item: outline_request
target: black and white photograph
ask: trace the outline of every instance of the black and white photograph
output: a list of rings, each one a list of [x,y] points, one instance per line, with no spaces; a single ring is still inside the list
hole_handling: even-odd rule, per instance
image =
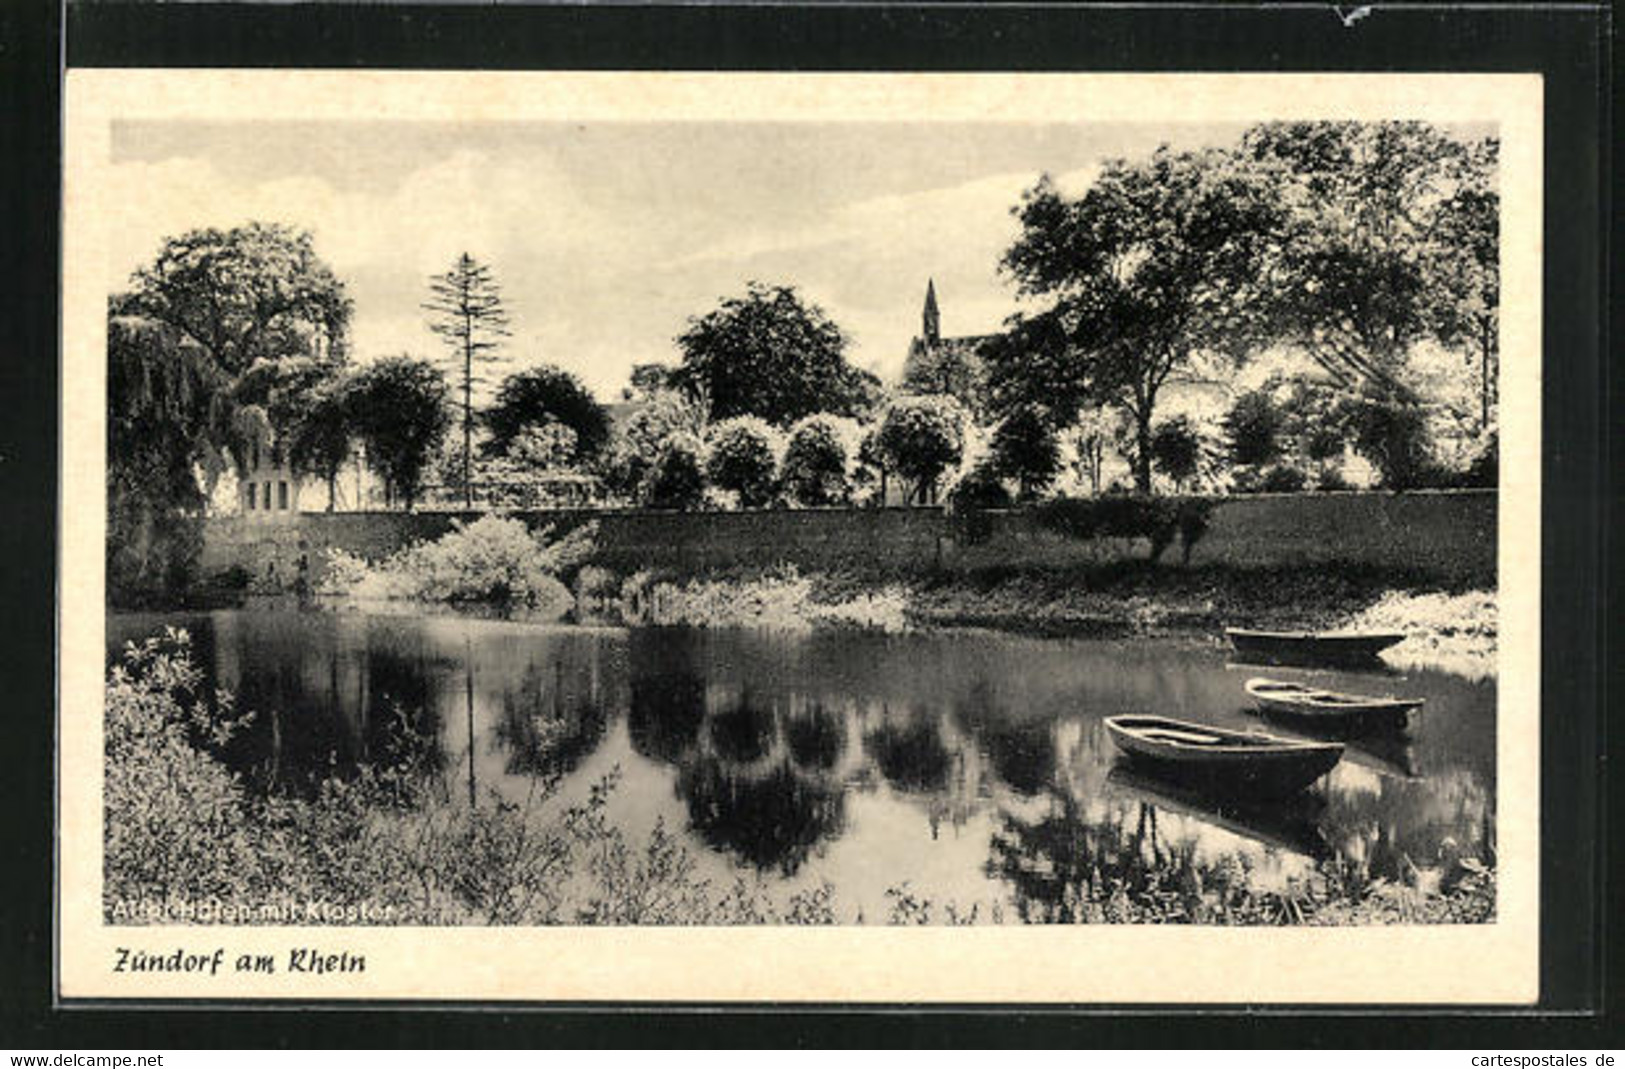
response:
[[[67,493],[106,523],[65,534],[64,717],[63,989],[97,995],[640,997],[854,996],[1392,1000],[1533,999],[1537,768],[1539,413],[1539,82],[1512,76],[1321,78],[336,74],[76,71],[68,91]]]

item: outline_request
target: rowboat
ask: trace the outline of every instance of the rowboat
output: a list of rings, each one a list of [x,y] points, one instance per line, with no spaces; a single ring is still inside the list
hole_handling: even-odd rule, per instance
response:
[[[1302,789],[1335,767],[1345,750],[1341,743],[1304,741],[1277,736],[1258,731],[1239,732],[1157,716],[1127,715],[1106,718],[1104,724],[1115,745],[1146,770],[1212,791],[1253,795],[1286,795]]]
[[[1224,632],[1238,654],[1258,659],[1265,663],[1310,664],[1358,664],[1376,662],[1379,652],[1402,641],[1407,636],[1396,632],[1305,632],[1267,631],[1228,627]]]
[[[1424,704],[1424,700],[1354,695],[1322,689],[1295,682],[1256,677],[1246,682],[1245,689],[1257,702],[1261,711],[1276,716],[1348,727],[1392,727],[1405,725],[1411,712]]]

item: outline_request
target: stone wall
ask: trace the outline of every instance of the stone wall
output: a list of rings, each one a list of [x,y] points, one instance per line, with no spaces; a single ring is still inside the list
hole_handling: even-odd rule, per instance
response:
[[[991,535],[965,545],[938,508],[887,508],[696,513],[633,511],[573,511],[518,514],[534,529],[552,527],[558,534],[588,521],[599,524],[597,563],[624,574],[643,568],[669,568],[687,572],[791,563],[807,571],[839,569],[896,574],[940,569],[967,571],[996,567],[1066,567],[1145,555],[1145,543],[1113,539],[1078,541],[1044,530],[1020,509],[990,514]],[[1245,567],[1352,565],[1399,571],[1454,584],[1494,585],[1496,573],[1497,495],[1489,490],[1403,494],[1359,493],[1248,496],[1223,500],[1214,510],[1208,532],[1193,551],[1192,563]],[[266,518],[219,517],[207,522],[202,567],[206,574],[242,566],[260,589],[291,587],[300,576],[317,582],[329,547],[376,560],[412,543],[447,533],[456,513],[304,513]],[[1167,566],[1178,566],[1177,544],[1164,557]]]

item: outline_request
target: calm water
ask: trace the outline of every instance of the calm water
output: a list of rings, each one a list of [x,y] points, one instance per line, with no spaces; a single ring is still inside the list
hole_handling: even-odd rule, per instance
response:
[[[610,813],[628,832],[643,833],[659,819],[685,834],[706,875],[728,884],[736,873],[756,874],[785,891],[832,882],[843,910],[885,916],[887,888],[902,885],[939,902],[994,903],[1029,919],[1064,919],[1077,882],[1103,866],[1165,850],[1188,850],[1204,861],[1240,860],[1266,887],[1334,854],[1360,859],[1377,875],[1396,875],[1407,858],[1425,867],[1448,836],[1478,857],[1493,843],[1495,684],[1431,672],[1384,676],[1274,669],[1270,675],[1427,698],[1425,711],[1411,736],[1351,745],[1342,763],[1307,795],[1264,812],[1229,812],[1120,768],[1101,718],[1123,712],[1158,713],[1242,728],[1252,726],[1241,684],[1258,670],[1228,666],[1224,650],[1188,642],[1031,639],[980,633],[896,635],[568,627],[458,618],[231,611],[196,615],[112,616],[108,652],[172,625],[187,627],[212,684],[233,690],[257,718],[229,756],[258,789],[302,791],[332,767],[396,756],[400,710],[412,712],[450,798],[526,797],[536,774],[562,774],[561,798],[577,799],[614,768],[622,774]]]

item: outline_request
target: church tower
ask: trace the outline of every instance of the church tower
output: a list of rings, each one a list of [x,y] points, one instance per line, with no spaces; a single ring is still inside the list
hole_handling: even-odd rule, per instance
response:
[[[923,339],[927,348],[936,348],[940,342],[940,320],[938,307],[934,290],[934,281],[928,278],[928,285],[923,312]]]

